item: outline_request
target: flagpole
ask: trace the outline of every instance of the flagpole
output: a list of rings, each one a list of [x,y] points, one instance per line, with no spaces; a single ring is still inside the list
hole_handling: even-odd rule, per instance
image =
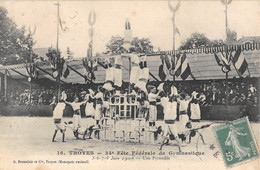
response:
[[[170,0],[168,2],[168,6],[171,12],[172,12],[172,16],[173,30],[173,45],[172,50],[173,48],[172,64],[172,68],[175,68],[175,56],[176,58],[175,49],[175,37],[176,31],[175,18],[175,14],[179,8],[180,6],[180,0],[178,0],[177,4],[176,5],[174,9],[173,7],[170,3]],[[173,75],[173,82],[175,82],[175,72]]]
[[[60,20],[59,15],[59,5],[60,7],[59,0],[57,4],[56,3],[57,7],[57,39],[56,46],[57,54],[56,61],[56,65],[58,69],[58,75],[56,80],[57,84],[57,101],[59,101],[60,95],[60,72],[59,68],[60,60],[59,45],[59,18]]]
[[[230,4],[232,0],[221,0],[222,2],[225,6],[225,12],[224,10],[225,14],[225,19],[226,35],[226,40],[228,40],[228,18],[227,16],[228,4]],[[226,72],[226,91],[225,89],[226,95],[226,111],[227,109],[226,118],[226,122],[228,118],[228,109],[229,111],[228,106],[228,72]]]
[[[96,16],[94,10],[92,10],[89,14],[88,22],[90,26],[89,32],[91,40],[90,44],[91,48],[90,51],[91,49],[90,53],[91,51],[91,57],[90,55],[91,59],[90,61],[91,67],[92,71],[91,69],[90,80],[92,84],[93,82],[92,72],[94,71],[93,68],[93,43],[94,29],[93,27],[96,21]]]
[[[30,61],[29,68],[30,66],[29,71],[29,75],[28,80],[30,83],[30,96],[29,101],[31,104],[32,92],[32,76],[33,78],[32,74],[32,70],[34,71],[36,71],[32,69],[32,61],[33,63],[32,59],[33,61],[32,51],[33,41],[32,36],[35,34],[36,28],[35,26],[33,32],[32,33],[30,26],[29,28],[29,51]]]
[[[92,24],[90,30],[91,28],[91,59],[93,59],[92,57],[93,55],[93,27]],[[93,80],[92,74],[91,72],[90,79],[91,77],[91,83]],[[93,62],[91,62],[91,68],[93,69]],[[92,61],[93,61],[94,60],[92,60]],[[92,70],[92,71],[93,71],[94,70]]]
[[[31,105],[32,91],[32,77],[31,79],[32,75],[31,77],[32,73],[32,65],[31,67],[32,59],[32,49],[31,45],[33,44],[30,44],[30,49],[29,47],[30,55],[30,70],[29,75],[30,89],[30,97],[29,101]]]
[[[175,21],[175,14],[176,10],[175,12],[174,10],[172,18],[173,26],[173,57],[172,61],[173,59],[173,64],[175,64],[175,36],[176,32]],[[175,82],[175,74],[173,74],[173,82]]]
[[[57,41],[56,43],[57,55],[58,53],[59,39],[59,7],[60,5],[58,0],[57,9]]]

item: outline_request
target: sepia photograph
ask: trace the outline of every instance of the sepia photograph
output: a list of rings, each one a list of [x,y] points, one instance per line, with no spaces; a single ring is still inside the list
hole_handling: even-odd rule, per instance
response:
[[[260,95],[260,1],[256,0],[99,0],[83,0],[79,1],[67,0],[11,0],[0,1],[0,170],[65,170],[69,169],[102,170],[183,170],[210,169],[255,170],[260,169],[259,159],[260,125],[259,99]]]

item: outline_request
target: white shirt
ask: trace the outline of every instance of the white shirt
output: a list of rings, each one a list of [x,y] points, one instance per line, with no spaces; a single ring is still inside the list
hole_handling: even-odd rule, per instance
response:
[[[115,64],[120,65],[122,65],[122,60],[121,56],[116,56],[115,59]]]
[[[187,111],[188,107],[190,101],[188,100],[181,100],[179,101],[180,105],[180,111]]]
[[[174,86],[172,86],[171,89],[171,95],[178,95],[178,92],[176,87]]]
[[[53,118],[56,119],[61,119],[63,115],[64,110],[66,105],[65,103],[57,103],[56,107],[54,109],[53,114]]]
[[[130,54],[131,60],[132,63],[139,64],[139,57],[135,54]]]
[[[175,102],[169,102],[169,98],[168,97],[164,97],[162,98],[161,99],[161,103],[164,109],[164,120],[175,120],[177,116],[176,112],[177,110],[177,102],[173,101]]]
[[[168,101],[169,103],[169,98],[167,97],[162,97],[161,100],[161,104],[164,109],[166,109],[167,105]]]
[[[113,78],[114,72],[113,74],[114,70],[112,67],[110,67],[106,69],[106,73],[105,80],[108,81],[106,80],[111,80],[112,82]]]
[[[74,111],[79,110],[81,105],[86,102],[84,101],[82,102],[73,102],[68,104],[70,104]]]
[[[174,102],[169,102],[168,101],[167,106],[168,107],[164,108],[164,115],[165,113],[164,118],[166,120],[175,120],[177,116],[177,102],[173,101]]]

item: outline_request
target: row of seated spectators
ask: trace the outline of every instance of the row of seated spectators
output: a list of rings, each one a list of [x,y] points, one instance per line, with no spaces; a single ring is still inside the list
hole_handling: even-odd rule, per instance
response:
[[[201,93],[207,98],[203,104],[205,106],[222,105],[226,105],[226,93],[228,93],[228,105],[243,105],[258,106],[259,102],[259,78],[255,78],[235,79],[235,78],[228,81],[228,89],[226,89],[226,84],[225,80],[206,80],[176,82],[174,83],[178,90],[179,93],[183,92],[190,95],[194,90]],[[47,89],[33,89],[31,96],[28,89],[21,92],[11,92],[7,93],[7,98],[5,99],[3,94],[1,95],[0,102],[1,105],[49,105],[56,100],[55,95],[56,95],[54,86]],[[83,91],[87,91],[87,89],[92,88],[92,90],[96,91],[97,86],[86,85],[78,84],[71,84],[64,86],[61,90],[65,90],[68,97],[67,100],[71,102],[76,94],[80,99],[80,93]],[[122,91],[127,92],[128,90],[128,86],[125,82],[122,87]],[[162,82],[150,82],[150,84],[157,86]],[[166,82],[170,85],[173,84],[172,82]],[[30,96],[32,97],[30,101]]]
[[[31,90],[25,89],[24,91],[20,92],[11,92],[7,93],[7,96],[5,100],[5,98],[3,94],[2,93],[1,100],[1,104],[4,105],[17,105],[15,106],[22,105],[49,105],[53,100],[54,95],[55,97],[54,91],[53,89],[49,89],[37,90],[33,89],[31,94],[30,91]]]

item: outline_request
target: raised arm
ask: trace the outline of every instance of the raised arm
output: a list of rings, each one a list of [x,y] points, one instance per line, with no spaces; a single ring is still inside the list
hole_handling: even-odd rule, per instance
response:
[[[64,101],[66,104],[71,105],[73,103],[66,101]]]

